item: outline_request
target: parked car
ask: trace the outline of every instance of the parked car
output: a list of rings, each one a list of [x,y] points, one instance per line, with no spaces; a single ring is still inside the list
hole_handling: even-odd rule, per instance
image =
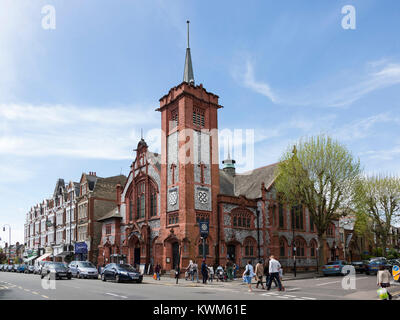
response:
[[[22,265],[19,265],[16,271],[16,272],[20,273],[24,273],[26,269],[27,266],[24,264],[20,264]]]
[[[350,264],[355,268],[355,272],[364,273],[365,271],[365,261],[352,261]]]
[[[0,271],[3,271],[4,265],[2,263],[0,266]]]
[[[7,266],[7,272],[12,272],[13,270],[13,265],[11,264]]]
[[[322,267],[322,271],[324,275],[324,276],[333,275],[344,275],[344,272],[342,272],[343,267],[348,264],[346,261],[342,260],[336,260],[338,261],[333,261],[328,263]]]
[[[101,280],[104,281],[111,280],[115,280],[116,282],[129,281],[133,281],[139,283],[141,283],[143,279],[143,275],[136,271],[137,270],[130,265],[128,264],[120,264],[112,263],[107,265],[106,265],[101,274]]]
[[[69,268],[71,272],[72,276],[74,276],[78,278],[89,278],[98,279],[98,272],[96,266],[90,262],[84,261],[73,261],[69,264]]]
[[[13,267],[11,271],[14,272],[18,272],[19,264],[15,264],[14,266],[13,264]]]
[[[72,276],[70,271],[69,269],[64,263],[60,262],[47,262],[42,266],[41,270],[40,275],[42,279],[46,276],[50,279],[59,279],[65,277],[70,280]],[[54,276],[51,275],[54,274]]]
[[[365,270],[365,272],[367,275],[372,274],[377,274],[378,271],[380,266],[382,265],[389,270],[391,270],[391,266],[388,263],[386,258],[384,257],[375,257],[377,258],[372,258],[367,261],[366,262],[364,266]]]
[[[36,263],[35,261],[34,270],[34,274],[39,274],[40,276],[42,268],[44,264],[50,262],[48,261],[37,261]]]
[[[34,266],[32,265],[28,265],[25,270],[24,273],[34,273]]]

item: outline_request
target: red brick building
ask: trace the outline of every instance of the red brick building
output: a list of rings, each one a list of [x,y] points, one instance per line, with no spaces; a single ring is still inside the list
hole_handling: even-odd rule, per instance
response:
[[[317,239],[314,227],[306,208],[288,208],[277,201],[274,183],[275,164],[259,168],[249,172],[239,174],[235,172],[235,161],[229,157],[223,161],[223,169],[220,169],[218,150],[218,123],[219,97],[203,88],[202,84],[195,86],[189,48],[187,48],[183,82],[172,89],[160,99],[161,126],[162,132],[161,154],[150,152],[144,138],[139,141],[126,185],[116,187],[118,207],[101,219],[103,226],[98,258],[100,264],[122,260],[131,264],[161,264],[164,270],[172,270],[179,264],[182,269],[192,260],[201,261],[203,250],[198,221],[209,221],[209,235],[206,242],[207,263],[225,265],[229,259],[243,267],[249,258],[254,261],[275,254],[286,268],[291,268],[293,261],[293,243],[296,247],[296,264],[299,269],[316,269]],[[327,237],[327,257],[337,257],[335,245],[339,230],[333,223],[331,232]]]

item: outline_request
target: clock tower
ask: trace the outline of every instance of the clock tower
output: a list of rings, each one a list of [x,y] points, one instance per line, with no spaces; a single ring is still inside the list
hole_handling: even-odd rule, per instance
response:
[[[162,141],[161,146],[161,202],[160,233],[157,243],[162,244],[163,258],[161,262],[165,270],[175,269],[179,263],[180,268],[186,267],[190,260],[196,260],[198,264],[202,258],[202,242],[200,238],[199,221],[209,221],[209,235],[206,242],[207,263],[214,263],[216,254],[218,222],[217,197],[219,190],[218,127],[217,113],[220,106],[218,102],[218,96],[205,90],[202,85],[195,85],[189,42],[189,20],[188,22],[188,45],[186,51],[183,82],[172,89],[160,99],[160,107],[156,110],[161,112]]]

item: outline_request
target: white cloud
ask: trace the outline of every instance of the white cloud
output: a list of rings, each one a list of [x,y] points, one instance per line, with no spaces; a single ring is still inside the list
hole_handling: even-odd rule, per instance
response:
[[[372,92],[378,90],[395,85],[400,83],[400,63],[391,63],[386,59],[370,62],[366,64],[366,71],[361,71],[347,70],[345,73],[332,75],[328,82],[322,81],[302,88],[297,92],[283,93],[281,89],[278,96],[276,89],[272,90],[271,85],[264,81],[257,80],[254,71],[253,63],[248,58],[246,61],[246,70],[239,79],[243,85],[253,91],[263,95],[270,99],[274,103],[301,106],[344,107],[348,106]],[[237,78],[237,72],[233,75]]]
[[[81,158],[116,159],[126,159],[132,157],[132,148],[137,142],[140,137],[140,129],[144,127],[144,132],[154,126],[159,126],[159,116],[152,106],[140,106],[97,108],[58,105],[54,106],[43,106],[21,105],[12,104],[8,105],[2,104],[0,108],[0,154],[24,156],[65,156]]]

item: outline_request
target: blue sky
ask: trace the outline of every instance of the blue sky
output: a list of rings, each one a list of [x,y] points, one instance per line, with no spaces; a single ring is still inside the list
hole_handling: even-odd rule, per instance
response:
[[[322,133],[334,136],[360,158],[367,173],[400,173],[400,41],[398,35],[400,28],[400,2],[395,0],[331,1],[312,0],[252,1],[210,1],[44,0],[1,0],[0,5],[0,171],[0,223],[12,225],[12,241],[23,241],[23,226],[26,213],[32,205],[51,195],[57,179],[79,181],[82,172],[95,171],[100,176],[127,174],[142,127],[152,150],[159,151],[160,114],[153,110],[158,107],[158,99],[182,81],[186,41],[186,19],[191,20],[190,39],[195,80],[208,90],[220,96],[219,128],[224,129],[253,129],[255,138],[253,167],[276,163],[287,146],[302,137]],[[46,5],[53,5],[56,11],[56,30],[42,29],[42,8]],[[356,30],[342,29],[342,8],[352,4],[356,10]],[[2,240],[8,239],[8,233],[0,230]],[[239,145],[233,140],[235,155]]]

